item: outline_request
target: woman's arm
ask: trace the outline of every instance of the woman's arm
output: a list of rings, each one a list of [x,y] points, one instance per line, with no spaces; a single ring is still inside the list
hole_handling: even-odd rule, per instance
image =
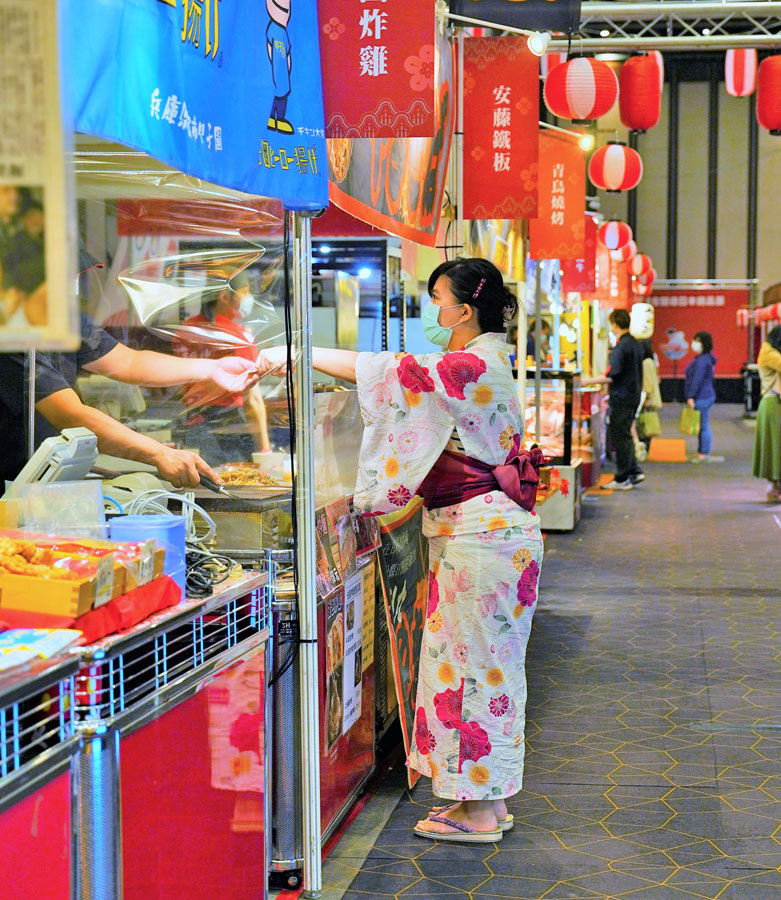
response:
[[[324,374],[356,384],[356,364],[358,353],[351,350],[333,349],[313,347],[313,367]]]
[[[252,432],[258,451],[267,452],[271,450],[269,439],[265,404],[258,386],[254,386],[244,395],[244,406],[248,424]]]
[[[757,362],[758,366],[763,366],[781,372],[781,353],[773,348],[769,343],[764,342],[761,347]]]

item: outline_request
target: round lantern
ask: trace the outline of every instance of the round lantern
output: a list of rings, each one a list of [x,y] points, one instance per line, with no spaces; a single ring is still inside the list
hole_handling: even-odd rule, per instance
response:
[[[636,242],[634,240],[630,240],[626,245],[618,249],[609,251],[611,259],[617,262],[626,262],[632,259],[637,254],[638,250]]]
[[[781,55],[774,55],[764,59],[760,65],[758,71],[756,95],[756,115],[760,126],[768,130],[771,135],[781,135]]]
[[[634,293],[639,296],[648,296],[652,293],[653,287],[652,283],[650,284],[643,284],[639,282],[633,282],[632,288]]]
[[[649,286],[653,284],[657,276],[656,270],[651,266],[647,271],[639,275],[633,276],[633,281],[639,284]]]
[[[596,151],[589,161],[588,172],[591,182],[598,188],[611,192],[630,190],[636,187],[643,175],[643,166],[641,157],[636,151],[621,142],[611,142]]]
[[[542,57],[540,63],[540,73],[543,78],[546,78],[552,69],[557,66],[566,62],[567,58],[566,52],[549,52]]]
[[[753,49],[730,49],[726,51],[725,68],[725,84],[727,92],[731,95],[737,97],[750,96],[756,88],[757,68],[757,51]]]
[[[649,256],[639,252],[629,263],[629,271],[631,275],[637,277],[646,275],[652,268],[652,262]]]
[[[664,88],[664,65],[663,56],[660,51],[650,51],[648,55],[656,64],[658,71],[660,96],[663,92]]]
[[[597,232],[597,239],[610,250],[617,250],[622,248],[632,240],[632,228],[622,221],[612,220],[601,225]]]
[[[618,93],[618,81],[614,72],[606,63],[591,58],[577,57],[550,70],[544,86],[544,100],[549,110],[558,117],[571,120],[577,123],[587,123],[608,113],[615,103]]]
[[[619,80],[620,89],[619,96],[620,117],[623,124],[632,131],[644,132],[658,124],[661,107],[661,93],[659,85],[658,68],[656,61],[649,55],[631,57],[623,65],[620,71]]]

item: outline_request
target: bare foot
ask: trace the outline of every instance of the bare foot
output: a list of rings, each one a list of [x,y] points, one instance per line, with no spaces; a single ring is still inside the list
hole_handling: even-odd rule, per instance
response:
[[[490,831],[497,829],[497,819],[494,809],[493,801],[465,801],[441,814],[446,818],[454,820],[479,832]],[[452,831],[451,826],[427,818],[420,820],[417,824],[418,829],[433,833],[447,833]]]
[[[493,810],[498,822],[503,821],[507,816],[508,812],[506,803],[504,799],[493,800]]]

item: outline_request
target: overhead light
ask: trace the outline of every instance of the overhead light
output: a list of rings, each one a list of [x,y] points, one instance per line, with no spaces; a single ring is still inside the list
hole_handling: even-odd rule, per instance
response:
[[[320,252],[326,254],[330,253],[332,248],[328,245],[321,245],[319,248]]]
[[[595,143],[595,139],[593,135],[589,134],[582,134],[579,138],[578,142],[580,147],[583,151],[587,152],[593,149]]]
[[[710,35],[711,31],[711,29],[709,28],[704,28],[702,29],[702,33],[705,37],[706,36]]]
[[[358,277],[363,280],[370,278],[372,274],[371,268],[365,267],[361,267],[358,271]]]
[[[545,54],[551,41],[551,35],[547,32],[534,32],[527,37],[527,46],[531,53],[536,56],[541,57]]]
[[[609,37],[611,32],[607,29],[602,29],[600,32],[600,36],[604,38]]]

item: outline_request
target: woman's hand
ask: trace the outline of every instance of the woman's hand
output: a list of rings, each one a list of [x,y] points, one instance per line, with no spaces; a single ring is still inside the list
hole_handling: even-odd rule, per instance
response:
[[[200,473],[206,474],[218,484],[222,482],[215,471],[197,454],[190,451],[174,449],[161,445],[160,449],[155,456],[154,463],[161,478],[169,482],[175,487],[194,487],[200,483]]]
[[[288,351],[286,346],[278,346],[261,349],[257,363],[258,371],[261,378],[269,374],[281,377],[285,376],[287,368]]]

